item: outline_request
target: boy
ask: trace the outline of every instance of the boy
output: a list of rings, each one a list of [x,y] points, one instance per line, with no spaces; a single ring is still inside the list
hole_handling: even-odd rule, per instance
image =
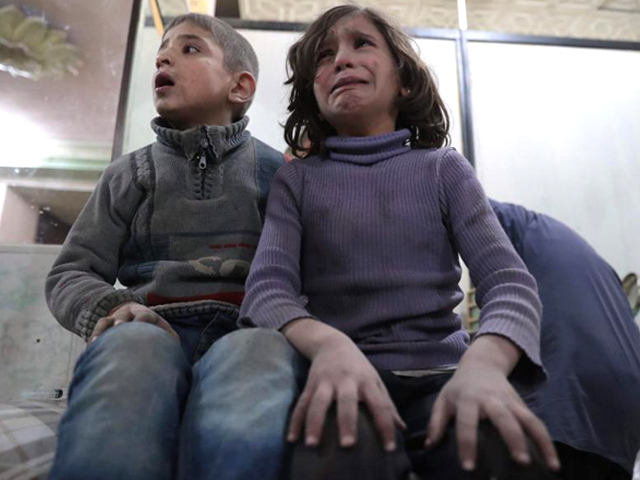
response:
[[[282,336],[256,330],[231,333],[209,348],[214,341],[233,330],[244,293],[244,282],[259,238],[269,182],[284,157],[245,131],[248,120],[244,115],[255,93],[259,63],[248,41],[223,22],[208,16],[191,14],[176,18],[166,28],[158,53],[153,81],[154,101],[159,117],[151,122],[158,141],[112,163],[104,172],[94,192],[71,231],[46,281],[46,297],[52,313],[64,327],[88,340],[89,346],[77,362],[69,394],[69,407],[60,425],[58,447],[51,479],[125,479],[278,478],[286,419],[293,393],[290,361],[277,362],[293,352]],[[127,289],[117,290],[113,287],[116,277]],[[270,403],[256,403],[266,391]]]

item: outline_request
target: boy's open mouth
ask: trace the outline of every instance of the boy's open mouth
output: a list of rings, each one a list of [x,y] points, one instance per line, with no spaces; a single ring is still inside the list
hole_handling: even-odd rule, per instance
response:
[[[175,85],[175,83],[169,74],[165,72],[161,72],[156,75],[154,85],[156,89],[159,89],[163,87],[170,87]]]

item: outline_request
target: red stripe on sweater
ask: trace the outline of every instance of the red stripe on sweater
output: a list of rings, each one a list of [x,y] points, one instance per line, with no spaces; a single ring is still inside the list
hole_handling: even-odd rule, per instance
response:
[[[187,302],[192,302],[202,300],[213,300],[232,304],[240,306],[244,297],[244,292],[223,292],[221,293],[183,297],[167,297],[152,293],[147,294],[147,305],[151,306],[174,303]]]
[[[209,248],[214,249],[238,248],[243,248],[254,249],[258,248],[254,245],[244,244],[228,244],[222,245],[218,244],[214,244],[209,246]]]

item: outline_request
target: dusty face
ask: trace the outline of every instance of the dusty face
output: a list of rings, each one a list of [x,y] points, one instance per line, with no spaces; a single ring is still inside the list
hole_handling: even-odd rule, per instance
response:
[[[391,132],[395,130],[395,124],[398,113],[397,102],[401,89],[398,74],[398,67],[384,38],[375,26],[365,17],[358,13],[344,17],[335,23],[318,51],[316,76],[314,82],[314,93],[321,114],[336,130],[339,135],[367,136]]]
[[[201,27],[185,22],[169,30],[164,37],[156,59],[156,72],[152,81],[154,103],[158,114],[177,128],[182,130],[200,125],[224,125],[232,123],[232,106],[229,102],[229,94],[234,85],[233,76],[224,68],[224,55],[221,49],[213,40],[210,33]]]

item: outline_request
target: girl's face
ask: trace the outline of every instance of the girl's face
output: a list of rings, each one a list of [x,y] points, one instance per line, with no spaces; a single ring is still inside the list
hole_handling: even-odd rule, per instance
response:
[[[319,49],[316,58],[317,69],[313,87],[316,100],[321,114],[326,121],[331,124],[340,136],[367,136],[393,132],[398,114],[397,101],[401,91],[396,62],[383,36],[367,18],[360,14],[354,14],[342,18],[333,25]]]

